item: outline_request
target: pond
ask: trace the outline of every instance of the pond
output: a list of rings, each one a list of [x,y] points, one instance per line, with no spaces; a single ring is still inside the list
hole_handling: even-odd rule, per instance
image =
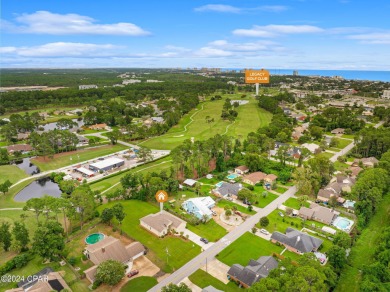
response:
[[[51,123],[48,123],[44,125],[39,126],[42,127],[43,127],[45,132],[50,131],[48,130],[53,130],[57,128],[57,123],[55,122]],[[72,119],[72,121],[77,123],[78,125],[78,127],[82,127],[84,125],[84,121],[82,120],[78,121],[77,119]]]
[[[54,197],[60,197],[62,193],[62,192],[57,184],[51,181],[50,178],[42,178],[40,179],[35,181],[31,183],[19,192],[14,198],[14,200],[20,202],[24,202],[32,198],[39,198],[45,196],[43,195],[48,195]]]
[[[23,160],[15,162],[15,165],[19,168],[25,171],[27,174],[32,175],[36,174],[40,172],[39,168],[30,162],[30,158],[24,158]]]

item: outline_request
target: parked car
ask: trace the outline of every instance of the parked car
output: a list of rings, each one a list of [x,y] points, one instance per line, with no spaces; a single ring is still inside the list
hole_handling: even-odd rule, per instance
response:
[[[217,216],[217,213],[216,212],[212,210],[213,211],[211,211],[213,216]]]
[[[209,242],[206,238],[200,238],[200,241],[204,242],[206,244],[210,243]]]
[[[242,213],[239,211],[235,211],[234,213],[239,216],[242,216]]]
[[[266,235],[269,235],[270,234],[267,230],[263,229],[260,229],[260,232]]]
[[[250,205],[251,205],[251,202],[246,199],[244,199],[243,204]]]
[[[131,272],[127,274],[127,277],[130,278],[138,274],[140,272],[137,270],[132,270]]]
[[[233,201],[233,198],[229,197],[225,198],[230,201]]]
[[[278,215],[282,217],[284,217],[284,214],[282,212],[278,212]]]

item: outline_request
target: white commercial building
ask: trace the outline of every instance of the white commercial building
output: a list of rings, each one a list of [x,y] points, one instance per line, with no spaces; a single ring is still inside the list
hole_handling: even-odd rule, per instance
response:
[[[89,168],[94,171],[107,171],[113,168],[119,167],[124,165],[125,161],[121,159],[113,157],[114,158],[108,158],[98,162],[91,164],[90,164]]]

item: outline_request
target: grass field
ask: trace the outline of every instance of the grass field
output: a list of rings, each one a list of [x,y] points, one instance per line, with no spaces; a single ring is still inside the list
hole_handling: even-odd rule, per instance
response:
[[[152,277],[142,276],[131,280],[122,287],[120,291],[123,292],[136,292],[134,291],[141,292],[145,292],[147,291],[158,283],[156,279]]]
[[[213,220],[212,218],[210,221],[205,224],[202,223],[198,225],[194,226],[190,224],[187,224],[187,229],[195,233],[200,236],[205,238],[212,242],[216,242],[217,241],[225,235],[227,234],[227,231]]]
[[[294,198],[290,198],[282,204],[286,206],[287,207],[288,207],[292,208],[296,210],[299,210],[301,206],[301,203],[297,200],[299,199]],[[308,202],[304,202],[302,206],[309,207],[310,204]]]
[[[374,254],[374,249],[378,243],[377,240],[381,234],[383,229],[390,226],[390,195],[388,194],[383,199],[376,213],[367,227],[362,232],[351,251],[349,259],[349,264],[342,272],[335,292],[348,291],[355,292],[360,291],[361,272],[360,272],[364,265],[368,265],[374,262],[373,256]]]
[[[168,236],[164,238],[159,238],[141,227],[139,219],[149,214],[156,213],[160,210],[158,207],[145,202],[133,200],[121,201],[121,202],[127,215],[124,220],[122,226],[123,231],[127,233],[131,237],[139,241],[146,246],[149,250],[147,257],[164,271],[167,272],[171,272],[177,269],[194,257],[200,253],[200,247],[194,244],[190,241],[185,241],[175,237]],[[98,210],[101,212],[104,208],[110,207],[118,201],[99,206]],[[171,255],[167,257],[166,249]]]
[[[23,170],[14,165],[3,165],[1,166],[0,167],[0,184],[4,183],[7,179],[8,180],[12,183],[14,183],[28,176]]]
[[[41,171],[53,170],[80,162],[100,157],[101,156],[107,155],[124,150],[129,148],[120,144],[115,145],[103,146],[99,147],[86,149],[75,151],[56,154],[53,159],[40,157],[32,159],[31,162],[37,166],[38,166]]]
[[[154,162],[149,163],[127,171],[117,175],[111,177],[107,177],[106,179],[90,184],[92,190],[95,191],[97,190],[102,192],[115,185],[115,184],[119,184],[109,190],[113,191],[122,186],[119,183],[121,178],[125,176],[128,173],[139,173],[143,174],[147,172],[160,172],[165,169],[167,172],[172,165],[171,157],[169,156],[158,160]]]
[[[274,252],[280,254],[283,248],[274,244],[251,233],[247,232],[244,234],[231,244],[220,253],[217,258],[222,262],[230,266],[234,264],[238,264],[246,266],[251,258],[257,260],[261,256],[270,256]]]
[[[238,117],[234,123],[224,120],[220,117],[223,105],[225,99],[214,101],[209,101],[199,104],[196,108],[186,115],[180,120],[179,124],[170,129],[167,134],[147,140],[138,144],[154,149],[172,149],[180,144],[185,140],[193,137],[197,140],[205,140],[217,134],[227,134],[239,138],[245,138],[248,133],[256,130],[260,127],[268,124],[271,120],[272,114],[258,107],[256,100],[250,99],[248,104],[237,107]],[[206,117],[209,117],[215,121],[211,123],[206,123]],[[236,97],[229,96],[231,99]]]
[[[221,200],[217,203],[217,206],[223,208],[227,205],[231,208],[234,206],[238,209],[237,210],[243,213],[248,214],[253,214],[256,212],[254,211],[249,212],[247,208],[232,202],[228,200],[223,200],[225,199]]]
[[[258,203],[253,205],[258,207],[263,208],[269,204],[278,197],[278,196],[272,193],[268,192],[267,196],[264,199],[262,195],[258,195]]]
[[[3,208],[13,208],[18,207],[22,208],[25,204],[24,202],[15,202],[13,199],[16,194],[33,181],[35,180],[33,179],[29,179],[15,186],[10,188],[9,192],[4,195],[0,195],[0,207]]]
[[[337,144],[337,148],[343,149],[344,148],[353,142],[351,140],[339,139],[341,138],[336,138]]]
[[[210,285],[219,290],[227,292],[234,292],[243,291],[243,289],[240,289],[234,282],[230,282],[227,284],[225,284],[219,280],[204,271],[199,269],[196,272],[189,276],[189,280],[196,285],[201,288],[204,288]]]

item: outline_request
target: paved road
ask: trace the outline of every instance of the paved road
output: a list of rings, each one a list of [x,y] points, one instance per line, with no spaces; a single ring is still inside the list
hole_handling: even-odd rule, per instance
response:
[[[284,203],[287,199],[293,196],[296,192],[296,186],[292,187],[279,197],[257,213],[248,219],[242,224],[237,227],[209,248],[190,261],[168,277],[163,280],[158,284],[154,287],[149,290],[151,292],[156,291],[160,291],[162,287],[163,287],[171,283],[177,284],[184,279],[202,267],[206,263],[206,259],[210,261],[219,253],[231,243],[237,239],[246,232],[251,230],[252,227],[259,221],[261,217],[269,215],[273,211],[280,205]]]

